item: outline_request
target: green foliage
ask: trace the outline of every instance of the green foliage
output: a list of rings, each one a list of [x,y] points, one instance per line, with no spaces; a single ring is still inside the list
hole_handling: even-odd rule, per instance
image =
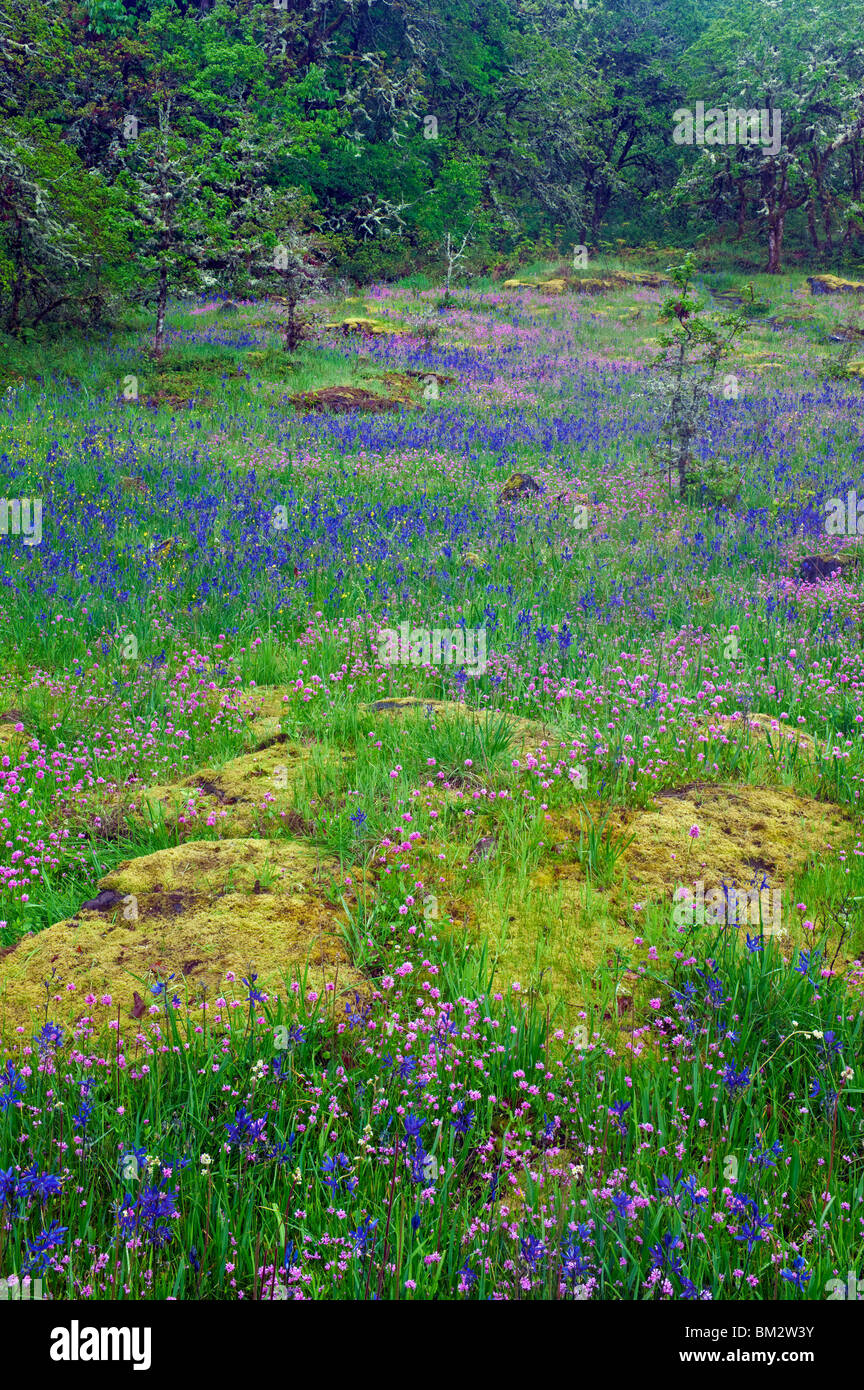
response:
[[[706,211],[723,233],[731,222],[743,264],[767,246],[767,270],[776,274],[790,245],[816,259],[851,261],[862,250],[862,56],[852,0],[809,0],[802,10],[737,0],[717,14],[677,0],[637,8],[618,0],[582,9],[564,0],[443,0],[432,8],[418,0],[358,6],[348,0],[276,8],[259,0],[218,0],[208,5],[132,0],[73,0],[63,8],[36,0],[7,0],[0,12],[0,121],[4,177],[0,197],[0,319],[13,334],[51,319],[118,314],[124,298],[150,301],[199,286],[241,296],[272,292],[272,251],[306,238],[281,291],[289,303],[316,286],[324,262],[358,281],[422,269],[451,281],[517,255],[554,259],[580,243],[596,248],[611,221],[628,242],[709,240],[696,214]],[[672,140],[675,109],[700,102],[782,114],[780,149],[735,143],[691,149]],[[166,101],[171,107],[171,142],[148,173]],[[139,123],[139,150],[124,132],[130,116]],[[154,197],[170,218],[152,219]]]
[[[670,488],[684,497],[698,481],[694,460],[695,446],[720,363],[730,355],[737,340],[747,327],[747,316],[742,312],[729,314],[712,323],[701,317],[702,305],[692,292],[696,266],[694,255],[688,254],[682,263],[668,268],[667,273],[677,292],[668,296],[661,308],[659,318],[662,323],[674,323],[672,330],[661,332],[658,342],[665,355],[661,362],[661,374],[658,384],[666,405],[660,440],[652,455],[668,477]],[[755,299],[752,285],[748,288],[750,303]]]

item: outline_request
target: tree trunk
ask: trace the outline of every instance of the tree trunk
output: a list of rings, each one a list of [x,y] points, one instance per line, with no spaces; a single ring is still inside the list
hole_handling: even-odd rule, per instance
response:
[[[818,232],[816,225],[815,217],[814,200],[810,198],[807,204],[807,219],[808,229],[812,245],[817,254],[821,251]]]
[[[16,218],[16,234],[11,248],[15,267],[15,275],[12,284],[12,292],[10,306],[7,318],[6,331],[11,336],[17,336],[20,326],[20,307],[23,291],[25,272],[22,253],[23,239],[22,221]]]
[[[780,274],[782,270],[782,253],[785,224],[785,214],[778,210],[770,218],[768,228],[768,262],[765,273],[772,274]]]
[[[160,267],[159,284],[157,304],[157,315],[153,351],[157,361],[161,362],[164,352],[164,330],[167,299],[168,281],[167,266],[164,260]]]
[[[22,294],[23,270],[13,279],[12,296],[7,321],[7,331],[10,336],[17,336],[20,325],[20,305]]]
[[[741,240],[744,236],[746,221],[747,195],[746,184],[742,183],[739,192],[737,211],[737,240]]]
[[[832,232],[831,201],[829,193],[823,189],[822,198],[823,226],[825,237],[825,248],[829,254],[834,251]]]
[[[597,241],[611,198],[611,191],[604,185],[596,189],[594,193],[592,217],[591,222],[591,239],[593,243]]]

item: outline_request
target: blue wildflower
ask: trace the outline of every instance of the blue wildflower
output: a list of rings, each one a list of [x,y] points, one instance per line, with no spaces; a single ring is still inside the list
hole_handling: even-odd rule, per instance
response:
[[[804,1259],[799,1255],[795,1260],[791,1269],[787,1269],[781,1270],[781,1277],[788,1282],[793,1283],[798,1290],[803,1292],[806,1284],[812,1277],[811,1273],[806,1270],[806,1265]]]

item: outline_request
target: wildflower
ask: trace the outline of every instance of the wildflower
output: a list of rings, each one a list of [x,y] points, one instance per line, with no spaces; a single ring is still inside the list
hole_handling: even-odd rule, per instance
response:
[[[520,1240],[520,1255],[533,1273],[545,1256],[546,1251],[543,1241],[538,1237],[532,1234]]]
[[[25,1191],[39,1202],[44,1203],[50,1197],[59,1195],[62,1191],[62,1179],[48,1173],[40,1173],[35,1166],[21,1174],[20,1185],[22,1193]]]
[[[373,1242],[373,1233],[378,1223],[377,1219],[367,1218],[365,1222],[360,1224],[355,1230],[350,1233],[354,1241],[357,1252],[361,1254],[365,1253]]]
[[[609,1115],[615,1117],[617,1126],[622,1134],[626,1134],[626,1126],[623,1117],[625,1113],[632,1105],[632,1101],[616,1101],[609,1109]]]
[[[580,1246],[570,1237],[566,1237],[562,1243],[561,1250],[562,1272],[567,1282],[573,1285],[577,1279],[582,1279],[589,1273],[589,1266],[587,1260],[583,1257]]]
[[[354,1007],[353,1011],[349,1000],[345,1005],[345,1011],[348,1016],[349,1025],[352,1030],[356,1026],[366,1022],[371,1011],[370,1005],[361,1010],[361,1002],[359,993],[354,990]]]
[[[620,1192],[613,1197],[612,1202],[613,1205],[622,1217],[626,1218],[632,1201],[626,1192]]]
[[[698,1179],[695,1177],[690,1177],[683,1181],[682,1185],[682,1189],[690,1199],[691,1207],[695,1208],[703,1204],[707,1201],[707,1194],[699,1190],[698,1185]]]
[[[173,1235],[167,1224],[168,1219],[178,1214],[177,1191],[163,1190],[162,1179],[159,1183],[150,1184],[143,1187],[136,1199],[126,1193],[118,1215],[118,1226],[121,1233],[128,1238],[143,1237],[153,1248],[164,1247],[172,1241]]]
[[[350,1180],[339,1175],[350,1169],[350,1163],[345,1153],[339,1153],[334,1157],[326,1155],[321,1165],[321,1171],[324,1176],[325,1183],[330,1189],[334,1197],[342,1184],[350,1192],[356,1184],[351,1185]]]
[[[51,1250],[63,1244],[63,1238],[68,1232],[68,1228],[61,1227],[58,1221],[52,1221],[48,1229],[40,1234],[34,1241],[27,1240],[29,1255],[23,1267],[23,1273],[32,1273],[34,1270],[41,1274],[45,1271],[51,1257]]]
[[[812,1277],[811,1273],[807,1272],[804,1259],[799,1255],[794,1262],[791,1269],[787,1269],[781,1270],[781,1277],[788,1282],[793,1283],[798,1290],[803,1292],[805,1285]]]
[[[475,1113],[473,1109],[468,1109],[465,1101],[459,1101],[453,1113],[458,1117],[452,1122],[452,1127],[458,1134],[467,1135],[471,1127]]]
[[[683,1266],[675,1252],[678,1247],[678,1237],[671,1232],[667,1232],[662,1238],[661,1243],[648,1249],[652,1260],[652,1269],[660,1269],[664,1267],[669,1271],[676,1274],[680,1273]]]
[[[681,1298],[687,1300],[699,1300],[703,1301],[711,1299],[710,1291],[706,1290],[700,1292],[692,1281],[687,1276],[681,1275]]]
[[[249,978],[243,977],[241,982],[246,987],[247,993],[247,1001],[250,1005],[254,1003],[263,1003],[265,998],[264,994],[254,986],[258,978],[258,974],[252,973]]]
[[[71,1119],[74,1126],[80,1126],[85,1129],[94,1109],[93,1103],[90,1099],[90,1092],[96,1084],[95,1078],[89,1078],[81,1085],[81,1099],[78,1111]]]
[[[750,1072],[747,1066],[742,1067],[741,1072],[736,1072],[734,1064],[729,1064],[723,1074],[723,1081],[733,1097],[739,1092],[743,1092],[750,1085]]]
[[[58,1048],[62,1045],[64,1036],[63,1031],[58,1025],[52,1022],[47,1022],[38,1034],[33,1036],[41,1052],[46,1052],[53,1048]]]
[[[762,1168],[777,1167],[771,1155],[778,1158],[782,1153],[782,1146],[779,1140],[775,1141],[770,1148],[764,1147],[760,1138],[759,1147],[748,1152],[748,1161]]]
[[[748,1254],[752,1251],[754,1245],[763,1239],[763,1232],[772,1229],[772,1225],[763,1221],[757,1216],[754,1220],[743,1224],[740,1231],[735,1238],[739,1241],[746,1241]]]
[[[10,1105],[17,1103],[17,1097],[25,1094],[26,1086],[24,1080],[18,1074],[11,1060],[7,1062],[5,1070],[0,1073],[0,1113],[5,1112]]]
[[[266,1126],[266,1119],[253,1120],[243,1106],[236,1108],[234,1122],[225,1124],[229,1143],[248,1150],[262,1137]]]

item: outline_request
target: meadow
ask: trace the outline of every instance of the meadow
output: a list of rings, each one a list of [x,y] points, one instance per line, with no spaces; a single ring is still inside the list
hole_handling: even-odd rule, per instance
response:
[[[0,1274],[18,1297],[37,1279],[52,1299],[826,1300],[864,1273],[864,1113],[862,1109],[864,620],[858,534],[825,534],[831,500],[864,497],[864,444],[850,295],[812,293],[805,275],[754,276],[747,328],[719,376],[695,444],[702,491],[682,499],[651,458],[663,417],[658,317],[667,289],[647,282],[576,294],[549,263],[525,267],[518,285],[477,278],[448,295],[423,275],[316,302],[317,333],[290,355],[280,345],[280,305],[199,300],[172,305],[162,363],[148,357],[146,329],[20,345],[0,367],[0,461],[6,498],[42,499],[41,538],[0,534]],[[483,633],[482,662],[439,660],[421,635]],[[741,276],[704,274],[697,289],[709,315],[745,292]],[[408,633],[398,661],[384,634]]]

